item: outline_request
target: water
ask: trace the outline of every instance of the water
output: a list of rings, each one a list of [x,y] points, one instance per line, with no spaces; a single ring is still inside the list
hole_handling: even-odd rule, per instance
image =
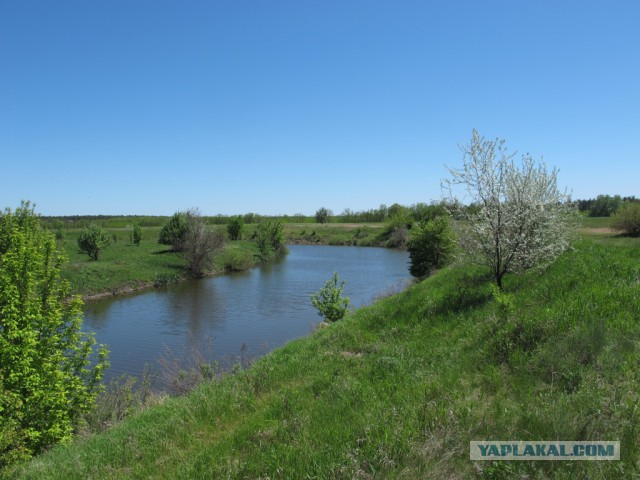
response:
[[[409,280],[407,253],[390,249],[353,247],[289,245],[289,254],[278,262],[248,271],[200,280],[186,282],[129,296],[103,299],[85,304],[84,328],[95,332],[97,342],[109,345],[111,365],[106,380],[112,379],[124,373],[139,376],[146,364],[160,370],[159,360],[163,358],[181,358],[197,349],[225,364],[264,354],[292,339],[309,334],[321,320],[310,301],[311,294],[319,290],[335,271],[345,283],[344,293],[355,307],[370,304],[377,294],[398,286]]]

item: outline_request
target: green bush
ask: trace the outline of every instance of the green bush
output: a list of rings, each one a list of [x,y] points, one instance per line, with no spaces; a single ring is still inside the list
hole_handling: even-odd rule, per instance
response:
[[[334,273],[331,279],[327,281],[321,290],[311,296],[311,304],[318,310],[318,314],[324,318],[327,322],[334,322],[343,318],[347,311],[350,301],[348,297],[343,297],[342,292],[344,285],[344,281],[338,286],[339,279],[337,273]]]
[[[142,229],[139,224],[134,224],[131,235],[131,240],[134,245],[139,246],[141,242],[142,236]]]
[[[79,249],[83,252],[88,254],[92,260],[98,260],[100,250],[102,250],[110,245],[111,240],[107,233],[100,227],[96,225],[91,225],[84,229],[80,234],[77,241]]]
[[[183,248],[184,240],[187,234],[188,227],[186,214],[182,212],[176,212],[166,224],[162,228],[159,235],[158,243],[171,246],[174,251],[179,251]]]
[[[241,240],[244,227],[244,222],[242,216],[237,216],[230,219],[227,225],[227,230],[230,240]]]
[[[440,268],[447,264],[452,258],[455,248],[454,235],[450,223],[449,218],[442,216],[419,224],[416,228],[412,229],[410,240],[408,244],[408,248],[410,259],[410,266],[409,268],[411,275],[420,278],[426,277],[435,270]]]
[[[57,252],[54,234],[41,228],[39,219],[28,202],[23,204],[14,212],[7,210],[0,216],[0,467],[28,458],[54,444],[71,438],[82,416],[92,408],[106,365],[107,350],[101,348],[96,359],[91,357],[94,338],[81,332],[82,320],[81,299],[71,296],[68,282],[61,280],[60,273],[63,257]]]
[[[618,210],[614,216],[611,224],[612,228],[621,231],[626,235],[633,237],[640,237],[640,202],[630,202],[622,205]]]
[[[284,224],[278,220],[270,220],[259,224],[255,234],[257,246],[259,251],[258,256],[260,261],[267,261],[276,256],[282,255],[285,251],[285,247]]]

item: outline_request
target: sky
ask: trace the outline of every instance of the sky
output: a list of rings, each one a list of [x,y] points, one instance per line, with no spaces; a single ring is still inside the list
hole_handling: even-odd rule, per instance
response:
[[[560,170],[558,184],[575,198],[592,198],[599,194],[640,195],[640,1],[502,0],[445,1],[365,0],[207,0],[0,0],[0,208],[19,206],[21,200],[33,201],[42,215],[168,215],[197,206],[204,215],[255,213],[266,215],[313,213],[319,208],[365,210],[384,205],[437,201],[442,197],[441,180],[450,177],[446,167],[462,166],[461,146],[469,142],[474,127],[486,138],[503,138],[511,150],[529,154]]]

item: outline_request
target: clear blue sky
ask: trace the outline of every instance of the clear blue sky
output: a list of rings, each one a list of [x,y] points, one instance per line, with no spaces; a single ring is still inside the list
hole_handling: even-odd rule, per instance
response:
[[[312,214],[322,205],[335,211],[367,209],[396,202],[406,205],[440,199],[440,180],[448,175],[444,165],[460,166],[462,158],[458,145],[468,142],[474,127],[484,136],[505,138],[512,151],[527,152],[560,169],[559,183],[579,199],[604,193],[640,196],[640,1],[500,1],[306,0],[276,1],[0,0],[0,208],[18,206],[21,199],[33,200],[44,215],[101,214],[166,214],[196,206],[206,215],[254,212],[264,214]]]

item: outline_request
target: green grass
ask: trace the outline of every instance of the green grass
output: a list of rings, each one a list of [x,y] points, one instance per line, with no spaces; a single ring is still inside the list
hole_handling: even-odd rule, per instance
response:
[[[384,246],[387,239],[384,236],[386,224],[382,223],[351,224],[329,223],[322,224],[316,223],[290,223],[285,225],[285,233],[288,243],[316,244],[335,245],[368,246]]]
[[[156,243],[160,227],[143,227],[143,236],[140,246],[133,245],[129,239],[131,228],[118,228],[106,229],[107,233],[117,239],[108,247],[101,251],[99,261],[91,261],[87,254],[80,252],[77,245],[77,239],[81,229],[63,229],[64,238],[57,242],[68,258],[68,262],[64,264],[62,274],[71,284],[73,292],[85,296],[107,293],[119,293],[151,286],[175,282],[183,278],[185,261],[180,255],[170,251],[170,247]],[[254,242],[246,241],[227,242],[224,250],[217,253],[214,263],[216,272],[247,269],[255,266],[254,255],[257,253]]]
[[[609,228],[611,225],[612,217],[595,217],[583,216],[582,221],[582,228]]]
[[[115,237],[110,246],[100,252],[99,261],[91,261],[88,255],[79,251],[76,241],[82,229],[62,229],[63,239],[59,240],[58,244],[68,257],[68,261],[63,267],[63,277],[71,283],[73,292],[88,297],[104,294],[121,293],[174,282],[184,278],[184,261],[178,254],[171,252],[169,247],[157,243],[160,227],[143,227],[143,236],[140,246],[133,245],[130,240],[131,227],[105,228],[110,236]],[[285,224],[285,235],[288,243],[373,246],[383,245],[384,224]],[[215,273],[244,270],[254,267],[256,263],[257,248],[251,237],[258,225],[250,224],[245,226],[243,241],[228,241],[223,251],[217,253],[213,263]],[[208,227],[226,231],[224,224]],[[119,225],[129,217],[113,221]]]
[[[142,411],[105,433],[60,446],[22,466],[3,473],[8,478],[322,478],[560,478],[637,478],[640,473],[640,241],[621,246],[585,239],[544,272],[505,277],[506,297],[492,294],[491,281],[483,269],[458,266],[443,271],[397,295],[381,300],[303,339],[294,341],[256,362],[251,368],[204,385],[184,397],[168,399],[161,405]],[[469,440],[621,440],[622,460],[618,462],[470,462]]]

